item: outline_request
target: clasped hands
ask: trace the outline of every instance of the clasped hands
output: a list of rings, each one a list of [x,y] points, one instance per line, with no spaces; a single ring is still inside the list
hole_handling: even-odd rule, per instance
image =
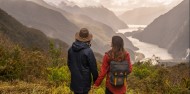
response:
[[[92,88],[90,89],[97,89],[98,87],[99,86],[94,85],[90,87]]]

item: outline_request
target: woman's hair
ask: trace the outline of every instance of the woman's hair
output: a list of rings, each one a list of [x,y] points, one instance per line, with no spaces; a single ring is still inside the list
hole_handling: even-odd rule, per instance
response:
[[[119,36],[113,36],[112,39],[112,51],[111,49],[112,54],[111,54],[113,59],[119,58],[120,60],[118,61],[121,61],[125,59],[125,54],[124,43],[123,39]]]
[[[117,52],[124,51],[124,44],[123,39],[119,36],[113,36],[112,39],[112,44],[113,50]]]

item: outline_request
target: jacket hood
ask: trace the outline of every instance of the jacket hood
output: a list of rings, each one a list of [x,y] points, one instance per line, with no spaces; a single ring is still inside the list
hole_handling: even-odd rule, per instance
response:
[[[77,52],[83,49],[89,48],[89,47],[86,43],[78,41],[75,41],[72,45],[72,49],[76,52]]]

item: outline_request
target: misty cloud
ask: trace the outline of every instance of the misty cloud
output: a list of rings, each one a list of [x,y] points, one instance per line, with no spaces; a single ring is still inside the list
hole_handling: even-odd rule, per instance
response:
[[[78,5],[80,7],[94,6],[96,7],[103,6],[115,12],[116,14],[122,12],[136,8],[141,7],[156,7],[163,6],[161,7],[165,6],[170,8],[177,5],[178,4],[183,0],[44,0],[44,1],[53,3],[54,4],[58,6],[60,4],[58,3],[64,2],[68,5],[72,6],[74,5]]]

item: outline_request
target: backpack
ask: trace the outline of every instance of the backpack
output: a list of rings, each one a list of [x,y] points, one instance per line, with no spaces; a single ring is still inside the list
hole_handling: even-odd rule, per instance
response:
[[[121,62],[111,61],[110,64],[110,75],[109,73],[110,79],[109,77],[110,81],[110,84],[114,86],[121,86],[125,84],[126,85],[127,76],[129,73],[129,65],[127,61],[126,60]]]

